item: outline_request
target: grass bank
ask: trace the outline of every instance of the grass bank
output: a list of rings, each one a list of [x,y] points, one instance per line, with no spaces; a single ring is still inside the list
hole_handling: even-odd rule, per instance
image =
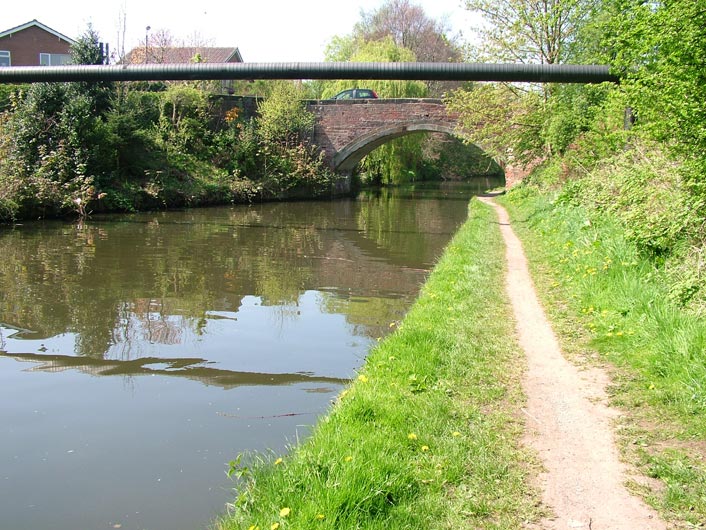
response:
[[[537,191],[529,185],[512,191],[500,200],[510,214],[515,232],[522,240],[540,297],[552,320],[564,350],[578,362],[600,363],[608,367],[613,374],[612,401],[622,412],[619,422],[619,438],[624,457],[636,464],[643,474],[654,479],[648,488],[636,481],[632,486],[668,519],[682,527],[701,528],[706,520],[706,340],[706,323],[702,316],[680,305],[675,298],[664,266],[640,249],[618,216],[559,200],[560,192]],[[642,227],[633,225],[632,232]]]
[[[519,528],[524,521],[538,518],[535,493],[526,484],[531,460],[517,445],[523,426],[516,414],[522,402],[519,380],[523,367],[522,356],[513,338],[514,328],[504,291],[504,248],[493,210],[475,200],[471,202],[469,218],[447,248],[404,321],[370,353],[364,367],[315,428],[310,438],[285,456],[245,455],[231,466],[237,478],[237,497],[229,513],[215,524],[220,529],[345,529]]]

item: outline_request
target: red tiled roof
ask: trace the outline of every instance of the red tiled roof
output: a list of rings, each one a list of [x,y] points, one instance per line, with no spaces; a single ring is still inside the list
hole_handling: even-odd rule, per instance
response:
[[[238,48],[228,47],[148,47],[147,51],[144,46],[134,48],[125,57],[122,62],[130,64],[155,63],[165,64],[199,62],[210,63],[228,63],[243,62]],[[145,50],[147,53],[147,61],[145,61]]]
[[[12,34],[26,29],[30,27],[35,26],[42,29],[55,36],[73,45],[75,42],[74,40],[64,35],[34,19],[34,20],[28,22],[1,32],[0,33],[0,38],[5,37]]]

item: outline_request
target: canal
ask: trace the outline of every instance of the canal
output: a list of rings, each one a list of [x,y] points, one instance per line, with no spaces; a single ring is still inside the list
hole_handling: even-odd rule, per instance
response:
[[[279,203],[125,215],[95,216],[84,222],[36,222],[0,230],[0,527],[15,530],[50,528],[55,530],[106,529],[190,530],[207,527],[233,497],[226,463],[245,450],[279,455],[303,438],[364,361],[367,351],[402,319],[448,241],[466,217],[470,196],[491,186],[485,180],[475,185],[444,184],[362,193],[356,198],[336,201]]]

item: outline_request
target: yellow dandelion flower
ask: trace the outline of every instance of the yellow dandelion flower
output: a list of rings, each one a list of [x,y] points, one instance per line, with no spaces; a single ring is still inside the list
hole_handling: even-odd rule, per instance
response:
[[[429,450],[429,447],[427,445],[423,445],[421,448],[421,450],[425,452]]]
[[[280,527],[280,523],[276,522],[274,523],[272,523],[270,527],[270,530],[276,530]]]
[[[251,525],[248,530],[260,530],[260,527],[256,525]]]
[[[461,435],[462,434],[458,431],[454,431],[452,434],[453,437],[457,437]]]
[[[346,456],[344,460],[346,461],[344,462],[348,462],[352,461],[353,457],[351,456]]]
[[[364,383],[368,382],[368,378],[364,375],[362,375],[362,374],[358,376],[358,380],[363,383]]]
[[[409,433],[407,436],[409,440],[415,440],[417,439],[417,435],[414,433]]]
[[[318,520],[323,520],[325,517],[325,515],[323,514],[318,514],[314,517]]]
[[[282,458],[278,458],[274,461],[274,465],[278,465],[282,463],[283,461],[283,459]]]
[[[285,507],[281,509],[279,513],[280,517],[286,517],[290,514],[291,510],[289,507]]]

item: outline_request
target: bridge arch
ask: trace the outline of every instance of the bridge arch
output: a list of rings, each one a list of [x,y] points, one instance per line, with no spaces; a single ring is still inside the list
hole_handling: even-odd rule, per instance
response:
[[[311,100],[306,102],[307,109],[315,115],[316,121],[312,138],[313,143],[320,148],[329,167],[342,175],[346,175],[350,185],[350,176],[358,162],[375,149],[390,140],[416,132],[438,132],[458,137],[458,114],[449,111],[440,99],[404,98],[402,99],[326,100]],[[529,173],[529,168],[519,165],[497,162],[505,174],[506,182],[508,186],[520,180]],[[485,152],[483,145],[476,146]]]
[[[382,127],[362,134],[337,151],[333,157],[332,164],[334,170],[344,173],[350,173],[363,158],[377,148],[391,140],[417,132],[435,132],[456,135],[454,128],[448,125],[422,121],[396,124]]]

